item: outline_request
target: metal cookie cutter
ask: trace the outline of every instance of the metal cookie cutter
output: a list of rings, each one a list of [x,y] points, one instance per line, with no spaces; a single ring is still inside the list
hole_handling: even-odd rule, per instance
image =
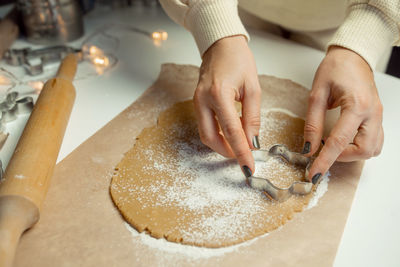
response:
[[[293,195],[304,195],[309,194],[312,190],[314,184],[312,182],[300,181],[295,181],[290,187],[286,188],[280,188],[276,186],[269,180],[266,178],[251,176],[246,178],[248,182],[251,187],[264,191],[268,197],[279,202],[284,202]],[[256,150],[252,151],[254,157],[256,161],[267,161],[272,158],[281,158],[291,164],[300,166],[305,168],[305,178],[308,174],[308,169],[312,162],[312,159],[305,156],[299,153],[295,152],[291,152],[285,145],[278,144],[271,147],[269,151],[265,150]],[[315,184],[319,183],[315,180]]]
[[[31,112],[34,106],[32,97],[24,97],[17,100],[18,94],[17,92],[12,92],[7,94],[6,98],[0,103],[0,140],[0,149],[1,149],[8,136],[8,134],[3,133],[4,129],[4,124],[11,121],[16,120],[18,115],[23,114],[27,114]],[[0,159],[0,183],[3,177],[3,165]]]
[[[2,129],[5,123],[12,121],[16,119],[18,115],[30,113],[32,111],[33,107],[33,98],[28,96],[18,99],[18,93],[16,92],[12,92],[8,94],[7,94],[6,98],[1,102],[0,103],[0,129]]]
[[[27,71],[29,75],[34,76],[43,73],[43,69],[46,64],[57,62],[64,58],[67,54],[72,53],[81,53],[81,49],[76,49],[72,47],[66,46],[55,46],[47,47],[39,49],[32,50],[31,48],[15,49],[10,49],[5,52],[4,57],[7,63],[7,64],[15,66],[24,66]]]

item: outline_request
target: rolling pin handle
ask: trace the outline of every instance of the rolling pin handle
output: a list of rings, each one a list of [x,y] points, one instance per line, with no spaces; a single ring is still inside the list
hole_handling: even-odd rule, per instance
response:
[[[9,196],[1,196],[0,199],[0,267],[11,267],[20,236],[26,230],[36,223],[39,219],[39,209],[29,200],[21,196],[13,195]]]

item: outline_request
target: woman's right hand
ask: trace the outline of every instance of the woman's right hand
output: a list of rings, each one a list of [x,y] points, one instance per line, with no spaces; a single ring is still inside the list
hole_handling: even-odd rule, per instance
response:
[[[254,160],[250,149],[259,149],[258,138],[260,123],[260,111],[261,91],[258,79],[255,61],[244,36],[225,37],[217,41],[204,53],[200,72],[199,81],[194,96],[195,111],[198,119],[199,134],[202,142],[213,150],[226,157],[235,157],[240,165],[245,175],[250,176],[255,171]],[[242,117],[236,112],[235,101],[242,103]]]

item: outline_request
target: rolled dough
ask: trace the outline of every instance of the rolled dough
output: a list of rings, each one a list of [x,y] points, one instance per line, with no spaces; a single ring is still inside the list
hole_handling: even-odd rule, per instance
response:
[[[232,245],[248,240],[276,229],[293,217],[294,213],[302,211],[312,196],[295,196],[283,203],[272,202],[259,191],[251,188],[246,184],[245,178],[235,160],[225,159],[209,149],[200,142],[192,101],[185,101],[174,105],[160,114],[157,124],[149,128],[145,128],[137,138],[135,145],[125,155],[115,169],[110,188],[112,199],[126,221],[140,232],[144,231],[156,238],[165,238],[169,241],[192,245],[214,248]],[[260,142],[263,149],[277,143],[286,144],[291,150],[300,151],[303,142],[302,137],[304,123],[303,119],[293,117],[281,111],[262,109],[262,126],[260,132]],[[279,186],[288,186],[295,180],[302,180],[304,171],[279,160],[266,162],[256,162],[256,174],[270,179]]]

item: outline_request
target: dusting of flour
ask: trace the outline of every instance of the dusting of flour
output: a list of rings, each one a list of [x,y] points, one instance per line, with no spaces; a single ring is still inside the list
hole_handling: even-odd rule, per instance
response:
[[[132,185],[124,184],[119,185],[113,184],[111,189],[128,191],[129,198],[118,200],[124,204],[128,204],[133,199],[145,208],[149,205],[153,209],[161,207],[167,208],[172,205],[196,214],[202,214],[213,212],[207,216],[200,216],[186,228],[179,228],[183,239],[189,244],[201,240],[228,240],[246,235],[247,231],[253,227],[257,227],[261,220],[267,221],[277,219],[270,216],[253,220],[249,220],[264,209],[266,198],[261,196],[260,192],[247,186],[240,168],[235,161],[226,159],[204,147],[197,137],[187,140],[187,134],[194,126],[178,124],[169,130],[178,138],[164,145],[159,144],[155,147],[150,147],[134,160],[139,161],[152,162],[152,165],[143,166],[142,173],[150,175],[157,171],[175,176],[179,173],[184,177],[194,177],[190,179],[184,179],[180,178],[172,179],[172,184],[162,181],[158,181],[146,186],[136,184]],[[170,242],[162,238],[158,239],[151,236],[145,231],[139,233],[127,223],[126,228],[131,232],[134,242],[139,242],[147,246],[171,255],[183,255],[193,259],[214,257],[238,250],[240,247],[249,246],[258,239],[266,237],[265,234],[239,244],[220,248],[207,248]],[[280,185],[284,185],[292,181],[283,177],[280,182],[276,180],[276,173],[284,172],[289,166],[280,160],[276,159],[265,162],[256,161],[256,173],[272,179]],[[263,120],[260,135],[273,131],[285,131],[285,122],[267,116],[272,111],[278,111],[297,117],[286,110],[278,109],[261,110]],[[329,173],[322,178],[306,209],[310,209],[315,206],[328,189]],[[177,160],[173,162],[169,159],[161,156],[163,152],[172,149],[177,151]],[[297,144],[302,144],[302,136],[293,136]],[[120,170],[119,175],[126,175],[125,170]],[[278,203],[273,203],[277,206],[286,204]],[[210,207],[218,207],[214,212]],[[302,176],[304,172],[300,172],[296,175]],[[178,225],[180,218],[176,218]]]
[[[178,255],[185,256],[191,259],[197,259],[202,258],[202,259],[220,256],[224,255],[224,254],[233,252],[238,250],[239,248],[251,245],[259,238],[264,237],[268,235],[268,233],[253,239],[244,242],[239,244],[226,247],[218,248],[210,248],[187,245],[182,244],[168,241],[163,238],[157,239],[151,236],[144,232],[140,233],[127,223],[124,223],[126,227],[131,234],[134,242],[140,241],[143,244],[150,248],[158,250],[165,253]]]
[[[310,209],[318,204],[319,199],[328,191],[328,185],[330,173],[329,170],[322,178],[318,186],[314,192],[313,191],[313,196],[310,201],[306,209]]]
[[[258,240],[264,238],[270,234],[267,233],[250,240],[231,246],[219,248],[210,248],[187,245],[168,241],[163,238],[158,239],[151,236],[145,232],[140,233],[127,223],[125,223],[125,226],[131,234],[133,242],[139,242],[152,249],[158,250],[170,256],[184,256],[194,260],[199,259],[206,259],[208,258],[222,256],[228,253],[238,251],[240,248],[250,246]],[[312,197],[306,209],[310,209],[315,206],[316,206],[319,200],[328,190],[329,172],[321,179],[320,184],[314,192]]]

